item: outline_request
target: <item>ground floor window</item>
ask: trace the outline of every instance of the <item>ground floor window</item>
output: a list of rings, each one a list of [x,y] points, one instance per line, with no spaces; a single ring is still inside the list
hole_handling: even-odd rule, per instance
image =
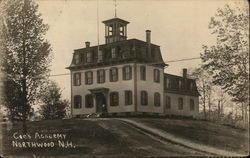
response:
[[[119,104],[119,93],[117,92],[111,92],[110,95],[110,106],[118,106]]]
[[[193,111],[194,109],[194,100],[192,99],[190,99],[190,110]]]
[[[75,109],[80,108],[82,107],[82,97],[80,95],[76,95],[75,97],[74,95],[74,108],[77,108]]]
[[[125,105],[131,105],[132,103],[132,91],[125,91]]]
[[[85,97],[85,107],[88,108],[92,108],[93,106],[93,96],[91,94],[87,94]]]
[[[166,108],[169,109],[171,108],[171,97],[170,96],[166,96]]]
[[[183,98],[178,98],[178,108],[179,110],[183,110]]]
[[[148,103],[148,95],[146,91],[141,91],[141,105],[147,105]]]
[[[156,106],[160,106],[160,93],[156,92],[154,95],[154,105]]]

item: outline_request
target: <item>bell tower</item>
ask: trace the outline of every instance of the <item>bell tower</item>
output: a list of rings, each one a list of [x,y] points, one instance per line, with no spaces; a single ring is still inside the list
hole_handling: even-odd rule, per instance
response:
[[[121,19],[119,18],[112,18],[114,19],[110,19],[102,22],[105,24],[105,42],[106,44],[115,42],[125,40],[127,39],[127,24],[130,22]]]

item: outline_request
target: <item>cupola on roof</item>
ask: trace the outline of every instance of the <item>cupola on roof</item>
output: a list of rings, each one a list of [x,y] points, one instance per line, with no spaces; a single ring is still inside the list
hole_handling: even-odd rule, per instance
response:
[[[119,18],[114,18],[107,20],[103,21],[103,22],[105,25],[105,42],[106,44],[115,42],[125,40],[127,39],[127,25],[129,22]]]

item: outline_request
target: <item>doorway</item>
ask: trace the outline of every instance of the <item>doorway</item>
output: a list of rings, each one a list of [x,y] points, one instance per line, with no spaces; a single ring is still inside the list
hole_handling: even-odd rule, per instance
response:
[[[96,96],[96,112],[99,113],[103,113],[107,112],[107,108],[106,99],[103,93],[97,93],[95,94]]]

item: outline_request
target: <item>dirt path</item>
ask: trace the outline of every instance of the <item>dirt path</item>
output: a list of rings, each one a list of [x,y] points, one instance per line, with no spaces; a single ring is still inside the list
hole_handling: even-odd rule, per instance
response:
[[[113,133],[118,139],[120,136],[121,142],[122,142],[128,146],[135,156],[144,157],[163,157],[167,155],[170,156],[200,156],[204,155],[204,152],[202,152],[178,145],[171,142],[162,140],[155,136],[147,133],[131,125],[126,123],[126,122],[114,119],[98,119],[96,120],[91,120],[93,121],[97,121],[99,125],[105,129],[106,129]]]
[[[207,153],[207,155],[212,155],[231,156],[245,156],[240,154],[232,152],[219,149],[210,146],[194,143],[188,140],[181,138],[175,136],[175,135],[165,132],[167,131],[162,131],[162,130],[150,127],[144,124],[143,123],[128,119],[122,118],[117,118],[117,120],[124,122],[133,126],[136,128],[138,128],[147,133],[154,136],[158,136],[160,138],[164,140],[170,141],[170,142],[178,144],[192,149],[195,150]]]

